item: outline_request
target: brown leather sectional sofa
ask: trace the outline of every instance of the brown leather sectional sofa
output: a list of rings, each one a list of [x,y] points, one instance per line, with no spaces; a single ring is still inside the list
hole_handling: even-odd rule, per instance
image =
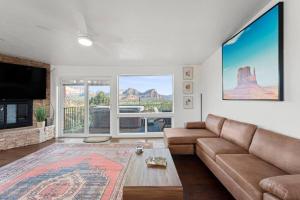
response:
[[[259,128],[255,125],[232,120],[209,114],[205,122],[193,122],[187,123],[185,128],[175,128],[165,129],[165,140],[172,154],[196,154],[232,194],[237,200],[258,200],[262,199],[267,200],[293,200],[300,199],[300,140],[275,133],[274,132]]]

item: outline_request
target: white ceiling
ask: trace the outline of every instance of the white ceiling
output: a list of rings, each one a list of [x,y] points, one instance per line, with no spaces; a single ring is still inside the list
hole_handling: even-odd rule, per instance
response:
[[[151,66],[199,64],[221,45],[223,41],[233,34],[271,0],[0,0],[0,53],[29,58],[42,61],[56,65],[88,65],[111,66]],[[77,42],[77,36],[79,29],[79,23],[74,14],[79,11],[85,17],[89,33],[97,44],[91,47],[80,46]]]

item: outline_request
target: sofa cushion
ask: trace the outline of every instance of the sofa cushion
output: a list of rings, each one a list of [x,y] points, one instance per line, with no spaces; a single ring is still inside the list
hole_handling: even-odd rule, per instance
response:
[[[260,185],[262,189],[278,197],[283,200],[287,200],[300,199],[300,175],[298,174],[296,175],[291,175],[277,176],[264,179],[260,181]]]
[[[221,132],[223,124],[225,120],[225,118],[218,116],[210,114],[207,117],[205,122],[206,128],[207,129],[213,132],[219,136]]]
[[[285,175],[286,173],[278,168],[269,164],[253,155],[249,154],[220,154],[216,156],[216,161],[219,166],[234,180],[248,193],[255,199],[262,199],[263,191],[259,185],[259,183],[262,179],[274,176]]]
[[[247,150],[248,150],[257,126],[255,125],[227,119],[224,123],[223,126],[221,134],[221,137],[229,141],[242,147]]]
[[[281,169],[291,174],[300,174],[300,161],[299,157],[300,153],[300,140],[286,136],[275,133],[264,129],[258,129],[256,132],[250,147],[249,151],[253,154]]]
[[[248,153],[246,150],[239,146],[232,143],[221,138],[201,138],[197,139],[197,147],[199,147],[201,149],[213,159],[215,160],[217,154],[246,154]]]
[[[193,122],[187,122],[185,123],[185,127],[183,128],[190,129],[204,129],[206,128],[205,123],[206,122],[199,121],[195,121]]]
[[[209,137],[217,137],[217,135],[205,129],[194,129],[176,128],[165,128],[164,131],[164,136],[168,144],[194,144],[196,143],[196,139],[202,137],[202,138]]]

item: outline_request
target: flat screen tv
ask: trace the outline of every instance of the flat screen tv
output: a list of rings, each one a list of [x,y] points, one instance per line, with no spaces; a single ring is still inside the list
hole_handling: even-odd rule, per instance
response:
[[[19,65],[4,63],[0,62],[0,100],[11,99],[46,99],[46,68],[41,68],[31,67]]]
[[[260,100],[283,101],[283,19],[283,2],[277,4],[256,20],[231,38],[222,45],[223,96],[223,100]]]

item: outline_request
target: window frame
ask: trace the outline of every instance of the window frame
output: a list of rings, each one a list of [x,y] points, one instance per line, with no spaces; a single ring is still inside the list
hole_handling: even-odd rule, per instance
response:
[[[175,98],[174,91],[175,93],[174,86],[174,74],[119,74],[117,77],[117,115],[119,115],[121,116],[125,114],[125,115],[136,116],[149,116],[147,115],[154,116],[160,116],[158,117],[164,116],[160,114],[166,114],[169,116],[170,114],[174,115],[175,111],[175,102],[174,104],[175,99],[174,96]],[[120,103],[119,100],[119,94],[120,86],[119,88],[120,81],[120,77],[123,76],[171,76],[172,80],[172,112],[167,112],[153,113],[147,112],[149,113],[120,113],[119,110]]]
[[[172,73],[159,74],[155,74],[151,73],[152,74],[118,74],[117,77],[117,115],[116,113],[117,119],[117,131],[118,135],[130,135],[135,136],[150,135],[155,137],[156,136],[161,136],[162,132],[148,132],[148,128],[147,126],[148,122],[148,118],[171,118],[171,125],[173,128],[175,113],[175,101],[174,74]],[[167,112],[153,113],[147,112],[149,113],[120,113],[119,108],[119,103],[120,77],[122,76],[171,76],[172,80],[172,112]],[[140,117],[145,119],[145,132],[139,133],[121,133],[120,130],[120,118],[122,118],[123,117]]]

